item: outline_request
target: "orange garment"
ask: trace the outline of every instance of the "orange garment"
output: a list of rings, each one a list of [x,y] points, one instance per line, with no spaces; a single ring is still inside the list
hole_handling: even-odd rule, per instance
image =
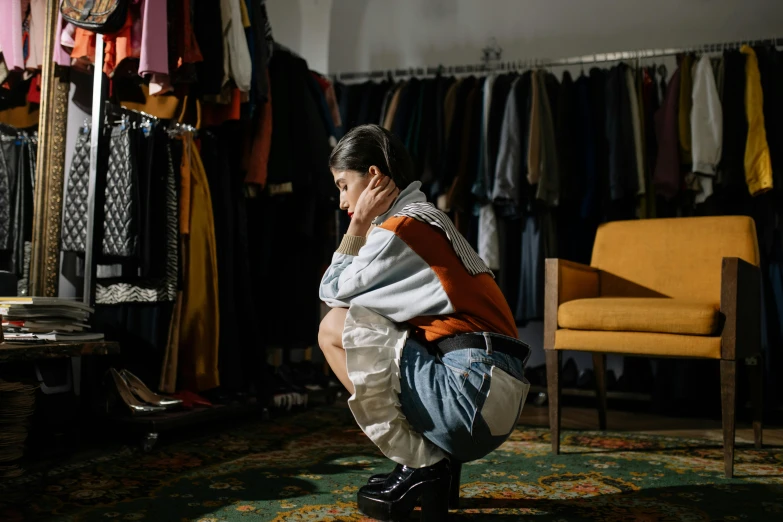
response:
[[[267,96],[267,102],[259,107],[255,122],[256,126],[250,151],[248,166],[245,179],[245,183],[254,184],[265,187],[268,175],[268,163],[271,147],[271,140],[273,129],[272,102],[271,89]],[[269,82],[269,74],[267,70],[267,82]]]
[[[174,95],[150,95],[148,86],[144,83],[138,84],[134,82],[115,82],[113,85],[113,94],[121,106],[128,109],[147,113],[160,119],[177,119],[179,110],[183,100]]]
[[[408,321],[421,332],[427,341],[432,342],[444,337],[461,333],[480,332],[486,331],[518,338],[518,333],[512,313],[501,291],[491,275],[484,273],[474,276],[469,273],[457,255],[445,234],[435,227],[409,217],[393,217],[386,220],[380,227],[392,232],[403,241],[426,262],[436,274],[455,311],[451,314],[438,316],[423,316]]]
[[[180,218],[180,234],[185,235],[189,234],[190,230],[191,197],[192,159],[192,155],[188,149],[194,146],[192,140],[185,140],[183,137],[183,149],[180,168],[180,200],[179,204]]]
[[[198,150],[191,136],[183,136],[183,156],[189,155],[190,187],[189,198],[192,205],[190,209],[188,233],[184,238],[183,288],[180,315],[178,361],[178,388],[199,391],[208,390],[219,386],[218,356],[219,338],[219,313],[218,296],[217,249],[211,198],[206,175]]]
[[[85,29],[77,27],[74,32],[74,46],[71,52],[71,58],[79,60],[80,59],[86,59],[93,63],[95,55],[95,33]]]
[[[117,67],[127,58],[136,58],[140,57],[140,48],[136,50],[133,49],[131,31],[132,33],[133,19],[129,8],[125,24],[117,33],[104,35],[104,60],[103,71],[110,77],[112,77]]]
[[[134,49],[132,41],[132,32],[134,21],[133,9],[129,9],[125,23],[121,29],[116,33],[104,35],[104,49],[103,72],[111,78],[119,65],[127,58],[140,58],[140,47]],[[77,27],[74,34],[74,46],[71,53],[71,57],[78,60],[83,59],[89,60],[90,63],[94,63],[96,42],[96,34],[91,31]]]
[[[241,92],[236,88],[231,88],[231,101],[227,104],[206,102],[202,104],[202,109],[203,127],[219,126],[227,121],[238,120],[241,118],[241,105],[242,99]]]

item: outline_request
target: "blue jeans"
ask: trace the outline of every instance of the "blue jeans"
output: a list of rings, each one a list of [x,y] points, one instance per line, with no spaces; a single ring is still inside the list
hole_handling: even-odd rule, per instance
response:
[[[400,363],[401,409],[413,428],[437,446],[460,461],[466,462],[481,458],[500,446],[512,432],[522,409],[529,385],[524,379],[524,361],[500,352],[488,353],[485,347],[455,350],[443,356],[431,354],[421,342],[410,336],[403,350]]]

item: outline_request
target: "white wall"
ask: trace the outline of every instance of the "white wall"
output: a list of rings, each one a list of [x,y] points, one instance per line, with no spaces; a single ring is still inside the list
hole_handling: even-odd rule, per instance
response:
[[[268,0],[266,5],[275,40],[302,56],[308,63],[310,69],[325,73],[329,71],[329,46],[333,0]]]
[[[401,67],[480,63],[481,50],[493,36],[503,50],[503,59],[555,58],[614,51],[686,46],[744,39],[783,37],[783,1],[777,0],[616,0],[336,0],[332,8],[328,63],[330,72],[338,72]]]

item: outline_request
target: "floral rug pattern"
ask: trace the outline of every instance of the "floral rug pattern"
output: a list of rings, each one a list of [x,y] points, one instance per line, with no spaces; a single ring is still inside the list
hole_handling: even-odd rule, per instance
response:
[[[393,466],[356,427],[347,408],[336,406],[315,408],[272,421],[247,423],[224,433],[161,446],[146,454],[132,447],[81,464],[52,470],[42,477],[28,477],[0,485],[0,520],[7,522],[29,520],[102,522],[135,520],[156,522],[291,521],[367,521],[356,509],[356,492],[370,474],[390,470]],[[715,442],[607,432],[566,432],[562,439],[563,455],[553,457],[548,430],[519,427],[504,445],[484,459],[463,465],[460,510],[452,511],[452,519],[478,521],[530,520],[556,522],[589,521],[617,522],[624,521],[656,522],[751,521],[783,520],[783,448],[738,447],[734,480],[723,479],[722,448]]]

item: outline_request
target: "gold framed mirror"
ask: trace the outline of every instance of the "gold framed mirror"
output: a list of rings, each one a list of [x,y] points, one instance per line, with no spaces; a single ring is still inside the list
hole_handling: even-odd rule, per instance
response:
[[[69,83],[69,69],[55,64],[54,59],[55,40],[57,32],[59,0],[50,0],[46,5],[45,28],[39,114],[37,163],[34,190],[34,212],[28,288],[28,295],[53,297],[58,295],[61,219],[65,156],[65,138],[67,126]]]

